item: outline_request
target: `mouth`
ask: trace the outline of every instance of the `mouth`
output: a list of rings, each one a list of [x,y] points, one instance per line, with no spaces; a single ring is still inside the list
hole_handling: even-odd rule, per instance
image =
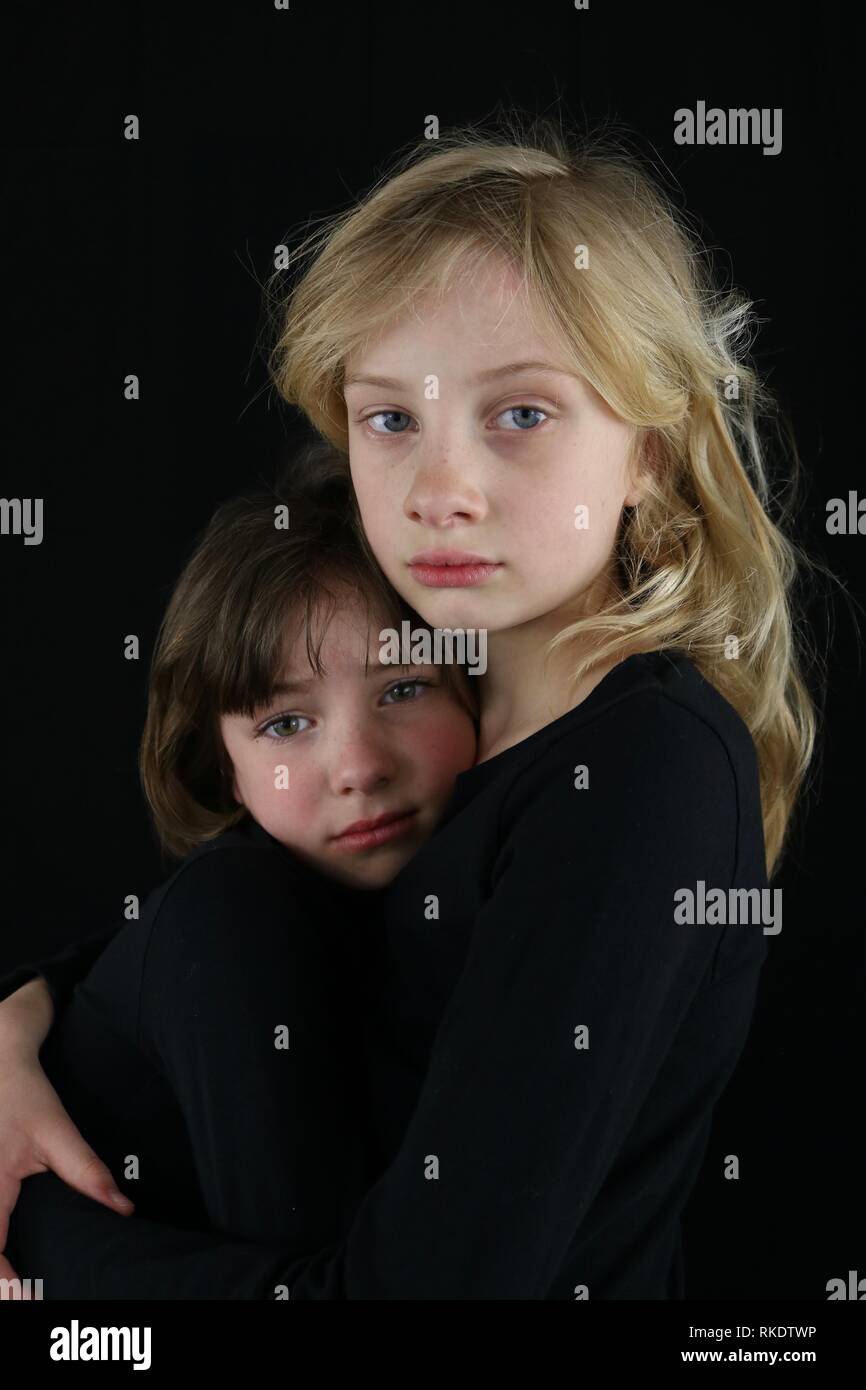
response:
[[[450,588],[474,586],[483,582],[502,568],[502,564],[481,555],[462,551],[428,550],[416,553],[408,563],[409,571],[417,581],[427,587],[437,587]]]
[[[418,812],[417,807],[404,811],[388,812],[369,820],[361,820],[353,823],[342,832],[332,838],[332,844],[338,850],[344,852],[356,852],[390,843],[409,833],[414,829]]]

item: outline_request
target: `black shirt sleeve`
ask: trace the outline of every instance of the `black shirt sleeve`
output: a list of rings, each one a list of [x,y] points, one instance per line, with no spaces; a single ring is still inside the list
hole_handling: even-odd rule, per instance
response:
[[[676,923],[674,893],[701,880],[726,889],[737,871],[738,785],[725,747],[715,732],[696,717],[661,705],[628,743],[614,722],[590,768],[590,791],[574,789],[573,752],[567,741],[517,779],[505,801],[490,896],[478,918],[466,965],[443,1018],[418,1104],[395,1160],[366,1196],[344,1241],[304,1258],[275,1263],[273,1250],[250,1250],[240,1297],[273,1298],[276,1285],[303,1299],[404,1299],[543,1298],[645,1100],[688,1011],[711,984],[723,931],[759,930]],[[100,1211],[99,1222],[113,1224],[112,1260],[144,1259],[155,1269],[163,1233]],[[184,1278],[214,1296],[226,1256],[219,1242],[205,1235],[183,1249]],[[174,1234],[165,1233],[166,1273],[170,1277]]]
[[[319,1249],[345,1232],[368,1184],[363,1077],[355,1074],[353,1035],[344,981],[351,977],[351,936],[357,935],[357,916],[345,924],[331,918],[328,885],[292,868],[289,857],[261,849],[223,848],[189,863],[170,885],[143,940],[130,939],[104,955],[73,1006],[108,1020],[101,1049],[111,1048],[113,1014],[135,995],[129,984],[130,961],[141,959],[138,1019],[130,1025],[140,1050],[167,1082],[184,1119],[208,1226],[230,1243],[207,1242],[213,1258],[197,1285],[189,1252],[197,1250],[196,1235],[135,1218],[131,1228],[57,1183],[26,1181],[11,1223],[12,1244],[21,1265],[44,1280],[46,1297],[244,1297],[238,1253],[251,1241],[296,1254]],[[123,1156],[140,1148],[141,1121],[132,1109],[130,1138],[112,1124],[110,1146]],[[92,1081],[65,1058],[62,1073],[93,1114]],[[107,1072],[101,1084],[123,1089],[125,1052],[120,1053],[115,1076]],[[152,1153],[145,1146],[140,1165],[162,1158],[156,1120]],[[137,1201],[136,1181],[125,1179],[114,1163],[115,1176],[125,1193]],[[85,1136],[105,1156],[97,1130]]]
[[[355,921],[344,924],[329,914],[328,883],[293,868],[289,857],[268,850],[228,848],[201,858],[181,873],[162,905],[150,934],[142,975],[139,1027],[141,1050],[153,1053],[184,1115],[209,1222],[213,1230],[252,1241],[286,1242],[297,1251],[315,1248],[342,1233],[365,1185],[362,1073],[356,1070],[347,989]],[[125,1188],[134,1200],[134,1183]]]
[[[9,1254],[20,1277],[43,1278],[45,1298],[52,1300],[256,1300],[280,1296],[280,1272],[285,1263],[285,1252],[198,1231],[185,1230],[138,1216],[123,1218],[66,1186],[54,1173],[46,1172],[25,1179],[12,1221]]]
[[[68,1003],[75,985],[85,977],[95,962],[121,929],[117,924],[92,934],[46,960],[20,965],[0,978],[0,1002],[24,984],[40,976],[46,981],[55,1007],[58,1011]]]

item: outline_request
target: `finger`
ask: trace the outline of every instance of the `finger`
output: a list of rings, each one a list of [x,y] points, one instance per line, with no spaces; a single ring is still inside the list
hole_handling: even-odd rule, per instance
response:
[[[50,1137],[41,1136],[38,1145],[39,1159],[52,1171],[73,1189],[121,1214],[130,1214],[134,1209],[134,1204],[120,1192],[109,1170],[92,1148],[85,1142],[71,1120],[63,1113],[52,1121]]]
[[[17,1202],[20,1191],[21,1182],[13,1179],[8,1182],[4,1181],[0,1184],[0,1253],[5,1248],[8,1238],[9,1217]]]
[[[18,1277],[10,1263],[0,1253],[0,1301],[12,1300],[13,1296],[11,1292],[7,1291],[6,1286],[2,1281],[11,1281],[18,1282]]]

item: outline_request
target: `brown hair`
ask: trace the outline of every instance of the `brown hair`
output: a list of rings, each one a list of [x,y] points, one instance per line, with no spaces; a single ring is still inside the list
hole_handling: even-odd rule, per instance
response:
[[[219,506],[195,547],[173,591],[157,637],[150,670],[147,709],[139,756],[140,778],[165,855],[177,859],[249,816],[233,797],[231,763],[219,732],[219,716],[234,712],[249,716],[268,699],[280,674],[288,618],[304,631],[310,667],[321,675],[320,651],[326,628],[338,602],[332,586],[341,580],[362,596],[368,615],[385,615],[395,627],[406,619],[421,629],[428,626],[392,588],[368,552],[357,525],[354,496],[340,457],[322,443],[307,448],[286,485],[234,498]],[[478,717],[473,686],[459,667],[442,666],[443,678],[473,717]],[[318,620],[318,641],[313,640],[314,617]]]

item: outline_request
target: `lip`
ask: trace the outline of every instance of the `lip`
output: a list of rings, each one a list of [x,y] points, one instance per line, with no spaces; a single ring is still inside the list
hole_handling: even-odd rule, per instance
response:
[[[337,836],[332,837],[332,842],[337,849],[347,852],[355,852],[389,843],[403,836],[413,829],[418,812],[416,807],[407,810],[384,813],[376,818],[356,821]]]
[[[475,553],[452,550],[427,550],[416,553],[408,563],[410,571],[416,580],[427,587],[444,588],[470,587],[481,583],[501,569],[501,563]]]
[[[472,552],[465,552],[457,550],[431,549],[416,553],[409,562],[410,565],[422,564],[432,566],[460,566],[481,564],[487,566],[494,565],[498,563],[485,556]]]

